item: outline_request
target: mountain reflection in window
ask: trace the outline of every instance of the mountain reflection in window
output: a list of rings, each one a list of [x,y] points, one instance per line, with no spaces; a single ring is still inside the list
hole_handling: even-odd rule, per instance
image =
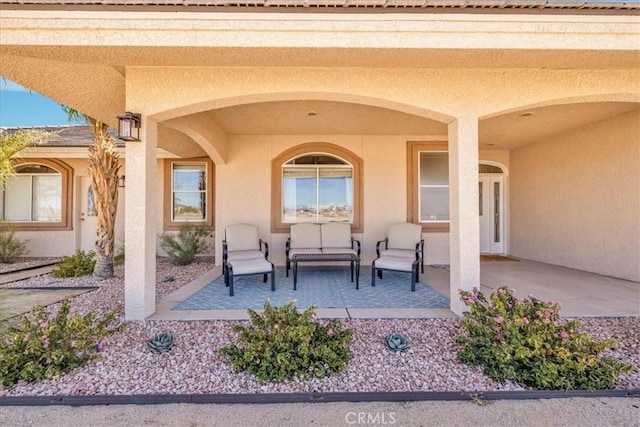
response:
[[[317,154],[308,154],[295,158],[283,165],[283,196],[282,217],[284,223],[344,221],[353,222],[353,166],[342,159],[324,154]]]

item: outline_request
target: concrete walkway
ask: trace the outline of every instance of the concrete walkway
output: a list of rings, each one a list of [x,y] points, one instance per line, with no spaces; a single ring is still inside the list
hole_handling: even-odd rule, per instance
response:
[[[481,282],[487,291],[505,285],[516,290],[516,294],[524,297],[530,294],[541,300],[548,301],[558,301],[561,305],[561,315],[567,317],[579,316],[589,317],[593,316],[600,317],[636,316],[640,315],[640,283],[615,278],[563,267],[529,261],[519,262],[491,262],[483,263],[481,269]]]
[[[0,286],[0,321],[2,321],[31,311],[36,305],[45,306],[58,302],[65,298],[70,298],[95,289],[94,287],[78,288],[61,287],[63,288],[50,287],[40,288],[25,287],[13,288]],[[49,263],[38,267],[28,268],[0,274],[0,285],[2,285],[50,273],[57,265]]]
[[[11,272],[0,274],[0,285],[12,282],[26,279],[32,277],[46,274],[51,272],[55,267],[55,265],[47,265],[39,267],[27,269]]]
[[[515,294],[522,297],[532,295],[540,300],[560,302],[561,308],[560,314],[564,317],[605,317],[640,316],[640,283],[600,275],[563,267],[525,260],[517,262],[481,262],[481,291],[486,295],[503,285],[515,290]],[[449,294],[449,274],[447,270],[430,268],[427,283],[435,290],[445,295]]]
[[[45,306],[58,302],[65,298],[70,298],[96,289],[87,287],[79,289],[75,288],[46,289],[30,288],[16,288],[0,289],[0,321],[31,311],[36,305]]]

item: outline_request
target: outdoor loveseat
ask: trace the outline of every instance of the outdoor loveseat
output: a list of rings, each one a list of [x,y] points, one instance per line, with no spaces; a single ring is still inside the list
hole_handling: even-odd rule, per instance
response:
[[[355,269],[356,287],[359,288],[359,272],[361,247],[360,242],[352,237],[350,224],[339,222],[331,222],[322,224],[306,223],[295,224],[291,226],[291,235],[286,244],[286,276],[288,277],[290,268],[293,264],[294,282],[294,291],[297,286],[297,262],[349,262],[351,267],[351,281],[353,282]]]

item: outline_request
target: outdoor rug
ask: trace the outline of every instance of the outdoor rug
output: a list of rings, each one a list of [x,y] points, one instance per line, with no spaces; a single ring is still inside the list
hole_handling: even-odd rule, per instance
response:
[[[410,274],[406,273],[385,271],[382,279],[377,279],[375,288],[371,286],[371,266],[362,266],[360,277],[360,289],[356,290],[355,283],[350,283],[350,267],[299,266],[297,290],[293,290],[292,270],[287,278],[284,267],[276,267],[276,292],[270,292],[270,277],[266,284],[262,282],[262,275],[240,276],[234,279],[234,297],[229,296],[229,288],[225,286],[223,276],[219,277],[174,307],[173,310],[227,310],[262,309],[266,300],[270,301],[271,305],[279,307],[294,299],[298,308],[307,308],[314,304],[322,308],[449,308],[449,300],[423,283],[416,284],[416,291],[411,293]]]

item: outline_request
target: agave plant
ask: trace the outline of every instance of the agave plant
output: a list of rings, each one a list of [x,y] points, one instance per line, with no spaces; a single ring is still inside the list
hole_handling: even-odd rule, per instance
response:
[[[173,338],[171,334],[167,333],[163,333],[156,335],[148,342],[148,346],[152,352],[157,353],[167,352],[171,349],[173,342]]]
[[[409,346],[408,341],[406,337],[402,335],[397,333],[386,335],[385,339],[385,343],[388,349],[394,352],[404,352],[409,350]]]

